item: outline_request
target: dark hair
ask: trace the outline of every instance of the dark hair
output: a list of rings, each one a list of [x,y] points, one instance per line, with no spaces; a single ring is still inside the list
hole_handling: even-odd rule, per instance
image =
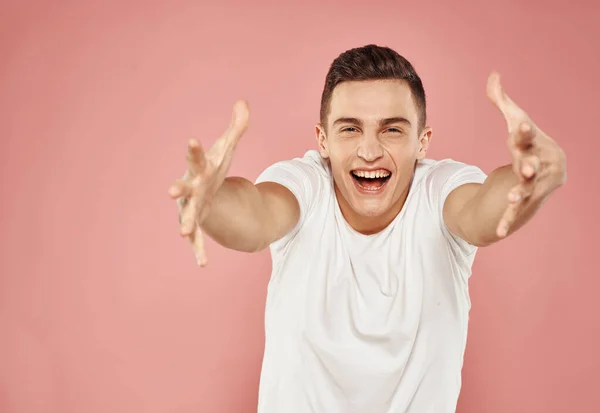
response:
[[[324,127],[327,118],[332,94],[336,86],[343,82],[350,81],[379,80],[390,79],[406,80],[410,88],[418,111],[419,121],[419,132],[426,126],[426,98],[422,82],[411,63],[395,51],[389,48],[371,44],[361,47],[351,49],[342,53],[333,61],[327,74],[324,88],[321,99],[320,120]]]

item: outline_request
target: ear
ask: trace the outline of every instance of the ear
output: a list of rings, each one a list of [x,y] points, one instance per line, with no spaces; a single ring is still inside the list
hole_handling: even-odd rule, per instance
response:
[[[329,152],[328,150],[326,134],[324,128],[321,124],[317,124],[315,130],[318,149],[320,153],[323,158],[328,159],[329,157]]]
[[[419,137],[419,150],[417,156],[417,160],[423,160],[426,156],[432,136],[432,128],[428,126],[424,128]]]

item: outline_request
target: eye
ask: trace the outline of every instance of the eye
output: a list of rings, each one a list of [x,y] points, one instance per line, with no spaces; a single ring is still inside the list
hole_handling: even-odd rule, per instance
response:
[[[402,129],[401,131],[400,129],[393,127],[389,128],[385,131],[388,132],[398,134],[402,133]]]
[[[348,132],[352,133],[357,131],[358,130],[354,127],[345,127],[341,129],[341,132]]]

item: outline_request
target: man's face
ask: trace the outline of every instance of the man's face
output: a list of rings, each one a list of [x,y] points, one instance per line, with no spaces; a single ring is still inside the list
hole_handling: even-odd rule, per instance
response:
[[[411,181],[416,161],[424,158],[431,134],[430,127],[419,133],[419,116],[408,84],[400,80],[377,80],[375,81],[345,82],[340,84],[335,88],[331,98],[327,125],[317,125],[317,138],[321,155],[329,159],[336,187],[336,193],[343,212],[353,214],[357,220],[364,218],[371,221],[375,218],[380,217],[389,221],[398,213]]]

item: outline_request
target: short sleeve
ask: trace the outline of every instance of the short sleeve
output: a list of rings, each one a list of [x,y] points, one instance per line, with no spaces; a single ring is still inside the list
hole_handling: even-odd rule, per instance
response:
[[[300,210],[300,218],[298,223],[294,229],[288,234],[281,241],[292,238],[302,226],[311,213],[316,203],[326,184],[328,177],[323,160],[318,152],[313,150],[308,152],[301,158],[296,158],[279,162],[274,164],[263,171],[256,180],[255,183],[270,182],[278,183],[291,191],[298,201]]]
[[[430,170],[426,179],[427,192],[430,205],[434,212],[441,228],[445,236],[455,250],[459,255],[468,256],[475,252],[476,247],[468,243],[464,240],[451,233],[445,224],[443,216],[443,210],[444,204],[449,194],[455,189],[463,185],[473,183],[481,184],[487,179],[487,175],[478,167],[449,159],[445,159],[436,163]]]

